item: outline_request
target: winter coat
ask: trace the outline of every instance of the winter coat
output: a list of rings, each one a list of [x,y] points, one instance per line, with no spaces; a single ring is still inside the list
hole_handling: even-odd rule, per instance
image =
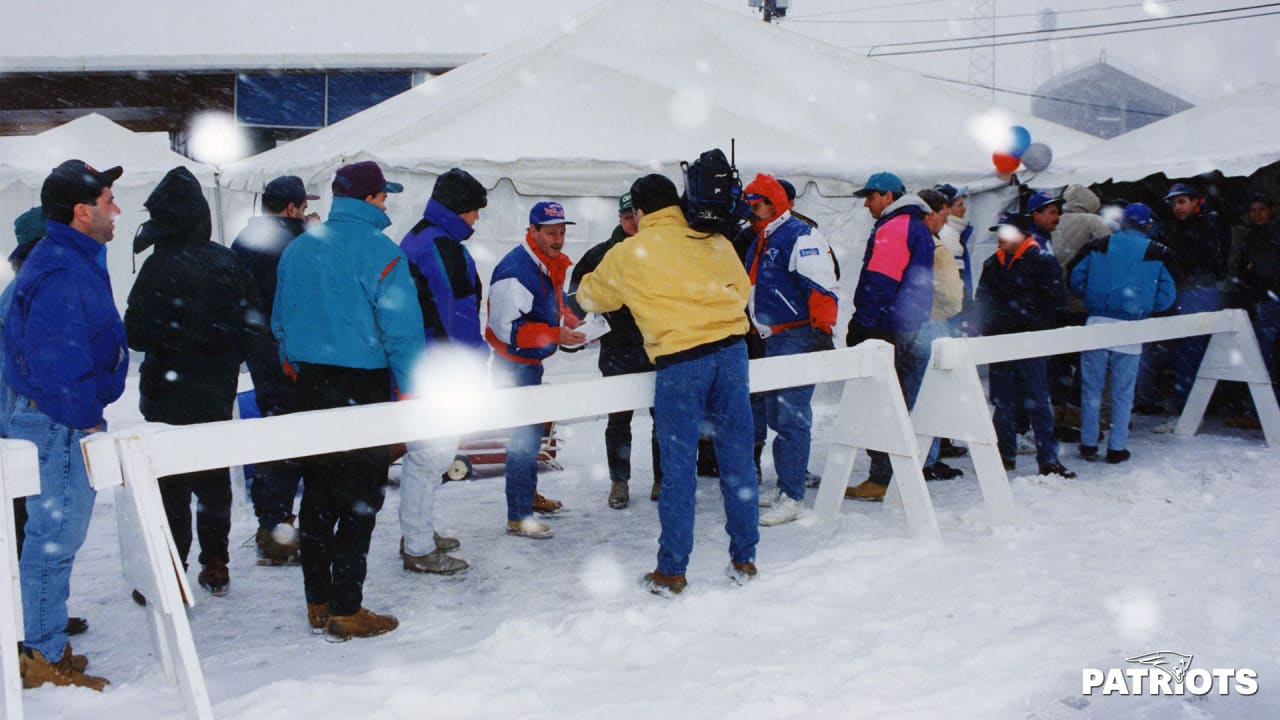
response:
[[[601,337],[598,365],[602,373],[609,375],[625,372],[652,370],[652,365],[644,351],[644,339],[629,308],[624,305],[617,310],[603,314],[610,326],[610,332]],[[576,294],[583,278],[596,270],[608,252],[629,239],[620,225],[615,227],[609,239],[593,247],[585,253],[573,267],[569,289],[568,303],[577,313],[585,313],[578,302]]]
[[[535,364],[555,353],[558,346],[560,324],[568,316],[563,289],[566,271],[572,260],[562,254],[554,259],[544,257],[536,249],[532,234],[527,234],[524,242],[509,252],[496,266],[492,274],[485,338],[495,354],[515,362]]]
[[[1242,228],[1233,246],[1231,276],[1236,280],[1240,305],[1250,308],[1263,301],[1280,299],[1280,222],[1272,220],[1262,225],[1252,225]]]
[[[736,336],[745,336],[750,328],[745,311],[750,294],[750,281],[730,242],[720,234],[708,235],[692,230],[678,207],[672,206],[643,215],[638,233],[605,257],[595,271],[584,276],[578,289],[577,301],[590,312],[610,312],[625,305],[630,308],[645,341],[645,350],[651,360]]]
[[[14,392],[35,402],[38,408],[55,422],[73,428],[90,428],[103,422],[103,407],[121,397],[129,362],[124,327],[112,297],[109,276],[105,266],[105,246],[64,224],[48,221],[48,234],[29,256],[13,282],[13,298],[4,327],[4,377]]]
[[[940,231],[938,237],[952,250],[956,265],[961,275],[964,291],[964,295],[966,302],[972,297],[973,289],[971,258],[969,243],[974,229],[965,218],[949,215],[946,224]]]
[[[868,241],[854,297],[854,312],[850,324],[867,329],[894,332],[915,332],[929,317],[932,305],[934,237],[922,220],[930,209],[915,194],[907,194],[888,207],[876,223]]]
[[[280,345],[282,361],[295,368],[299,362],[360,369],[390,369],[398,392],[412,392],[412,370],[425,348],[422,317],[407,259],[393,241],[380,231],[391,224],[384,211],[360,199],[334,197],[327,222],[306,231],[291,243],[280,260],[271,329]]]
[[[930,320],[943,320],[948,319],[960,313],[963,305],[964,293],[963,282],[952,250],[939,238],[935,238],[933,274],[934,283],[933,292],[933,301],[930,316]]]
[[[1082,298],[1090,317],[1100,316],[1122,320],[1140,320],[1172,306],[1176,298],[1174,281],[1166,266],[1169,253],[1163,245],[1149,240],[1146,233],[1128,228],[1109,237],[1089,242],[1070,274],[1070,289]]]
[[[1203,210],[1182,221],[1173,218],[1164,227],[1164,231],[1159,240],[1173,252],[1173,263],[1169,268],[1180,291],[1197,287],[1214,287],[1226,278],[1226,270],[1229,254],[1229,238],[1216,212]]]
[[[815,229],[791,215],[788,210],[760,229],[756,242],[749,248],[746,264],[753,289],[749,306],[750,316],[760,335],[765,338],[790,328],[809,325],[829,335],[835,323],[838,309],[837,282],[831,249],[825,237]]]
[[[423,316],[425,336],[428,346],[437,343],[454,343],[471,349],[484,349],[486,345],[481,333],[479,313],[482,285],[473,258],[462,243],[474,233],[471,226],[437,200],[430,199],[424,211],[423,218],[402,240],[400,246],[408,259]]]
[[[998,249],[984,264],[977,289],[975,303],[982,335],[991,335],[1050,329],[1058,326],[1058,320],[1065,301],[1061,269],[1051,252],[1042,248],[1033,238],[1028,237],[1012,255]]]
[[[1098,196],[1083,185],[1074,184],[1067,187],[1063,195],[1064,204],[1058,227],[1052,235],[1052,250],[1064,272],[1064,281],[1068,278],[1074,264],[1086,246],[1092,241],[1110,236],[1113,231],[1097,213],[1102,205]],[[1079,297],[1069,294],[1067,298],[1067,309],[1069,313],[1081,314],[1086,312],[1085,305]]]
[[[147,421],[187,424],[231,419],[241,363],[248,353],[252,337],[264,331],[263,318],[255,311],[256,297],[250,278],[232,251],[211,241],[210,209],[199,182],[183,167],[167,173],[144,204],[152,216],[140,229],[135,245],[154,246],[154,253],[143,263],[130,292],[123,322],[130,347],[146,354],[139,371],[140,410]]]
[[[270,321],[274,303],[279,260],[290,243],[307,228],[303,219],[271,215],[252,217],[247,226],[234,240],[231,249],[250,276],[255,300],[254,310],[265,327]],[[295,388],[292,380],[286,376],[281,367],[279,346],[273,334],[266,327],[252,338],[247,362],[254,385],[256,402],[262,414],[268,416],[291,411],[294,407]]]

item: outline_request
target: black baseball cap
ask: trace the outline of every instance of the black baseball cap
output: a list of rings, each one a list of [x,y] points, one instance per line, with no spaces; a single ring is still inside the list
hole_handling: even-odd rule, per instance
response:
[[[71,212],[77,204],[92,204],[101,194],[103,189],[110,187],[123,173],[122,167],[116,166],[100,171],[79,159],[70,159],[54,168],[44,182],[41,189],[41,204],[46,216],[52,216],[62,214],[54,211]]]
[[[319,195],[307,193],[304,183],[300,177],[292,175],[276,177],[265,185],[263,193],[264,198],[268,197],[281,201],[285,204],[292,203],[300,206],[304,201],[321,199]]]

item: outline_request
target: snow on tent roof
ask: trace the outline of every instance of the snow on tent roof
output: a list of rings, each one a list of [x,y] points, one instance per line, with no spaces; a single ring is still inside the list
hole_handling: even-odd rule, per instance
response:
[[[1280,161],[1280,134],[1276,129],[1280,111],[1280,85],[1261,83],[1250,88],[1193,108],[1061,158],[1045,173],[1034,179],[1037,186],[1051,187],[1078,182],[1088,184],[1107,181],[1135,181],[1160,172],[1171,178],[1191,177],[1216,170],[1228,177],[1252,175],[1259,168]]]
[[[1061,155],[1080,149],[1094,139],[1049,122],[1003,110],[944,85],[800,35],[699,1],[613,2],[584,14],[563,33],[521,41],[423,84],[330,127],[227,168],[228,186],[253,192],[280,172],[292,172],[323,186],[337,165],[371,158],[394,170],[435,174],[461,164],[490,186],[507,177],[525,194],[595,195],[649,172],[678,173],[678,162],[736,138],[739,166],[769,169],[799,182],[816,181],[825,194],[848,194],[873,171],[892,169],[912,187],[945,179],[967,183],[993,178],[990,151],[967,128],[982,117],[997,125],[1022,124]]]
[[[98,114],[90,114],[34,136],[14,136],[0,137],[0,188],[18,181],[38,189],[53,167],[68,159],[77,158],[99,168],[121,165],[125,170],[116,185],[129,186],[154,183],[175,166],[184,165],[208,188],[215,184],[213,169],[170,150],[168,133],[135,133]]]

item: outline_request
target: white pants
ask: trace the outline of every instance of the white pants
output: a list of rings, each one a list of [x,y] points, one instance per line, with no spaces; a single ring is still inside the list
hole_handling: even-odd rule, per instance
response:
[[[441,476],[452,462],[455,456],[459,442],[457,437],[407,443],[407,450],[402,463],[399,516],[405,552],[410,555],[423,555],[435,551],[433,505],[435,487],[441,483]]]

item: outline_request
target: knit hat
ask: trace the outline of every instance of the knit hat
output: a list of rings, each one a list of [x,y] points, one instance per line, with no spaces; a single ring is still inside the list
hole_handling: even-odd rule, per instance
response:
[[[680,202],[679,194],[673,182],[668,178],[659,174],[649,174],[638,179],[632,184],[630,191],[633,207],[647,214],[672,206],[678,206]]]
[[[438,176],[430,197],[452,212],[459,215],[487,207],[487,191],[481,183],[466,171],[459,168],[453,168]]]
[[[14,232],[19,246],[38,240],[46,234],[46,217],[41,207],[33,207],[17,217],[14,222]]]

